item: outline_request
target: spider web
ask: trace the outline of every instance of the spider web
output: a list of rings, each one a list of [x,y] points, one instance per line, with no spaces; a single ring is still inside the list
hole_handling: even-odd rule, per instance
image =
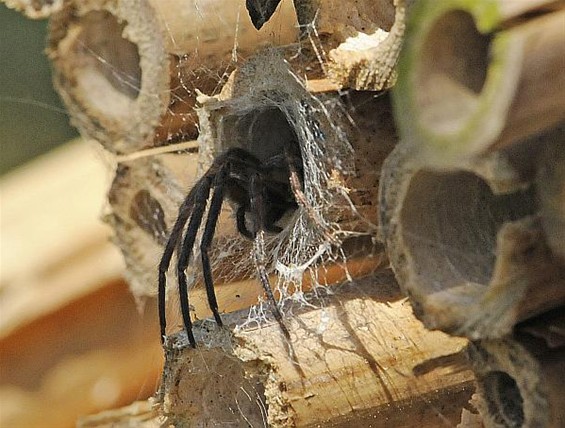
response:
[[[345,253],[334,253],[328,241],[328,230],[338,242],[359,234],[329,220],[356,207],[347,194],[351,191],[344,179],[355,172],[354,151],[343,128],[350,119],[338,96],[314,96],[306,90],[305,81],[293,73],[280,51],[286,49],[287,57],[297,58],[306,46],[321,58],[326,57],[313,25],[307,30],[310,35],[302,45],[282,47],[278,50],[268,51],[256,63],[272,61],[273,71],[281,70],[278,76],[267,80],[264,91],[256,91],[254,96],[235,96],[233,100],[225,102],[223,109],[231,109],[230,115],[222,111],[221,124],[213,124],[211,128],[218,136],[204,135],[207,127],[205,113],[200,112],[200,135],[197,142],[185,141],[190,135],[179,133],[178,127],[163,127],[161,139],[166,145],[119,156],[118,160],[128,169],[123,180],[110,194],[112,212],[107,218],[117,231],[117,242],[124,252],[128,266],[128,276],[135,294],[139,296],[155,294],[157,256],[161,252],[166,229],[170,228],[176,216],[176,208],[192,185],[186,172],[188,164],[198,163],[197,174],[192,176],[192,183],[206,169],[216,155],[232,145],[247,147],[254,134],[242,128],[246,121],[260,121],[263,114],[276,110],[284,119],[281,128],[288,127],[299,139],[305,174],[305,194],[308,204],[320,211],[314,220],[304,208],[286,218],[285,231],[277,236],[266,235],[268,272],[279,274],[277,281],[281,307],[287,300],[306,302],[301,286],[301,276],[309,276],[314,288],[325,285],[319,278],[318,271],[329,259],[346,266]],[[198,50],[192,57],[178,57],[176,71],[178,81],[171,94],[173,101],[168,113],[177,122],[193,123],[196,119],[189,101],[199,90],[203,75],[211,84],[208,95],[217,95],[226,82],[231,71],[244,62],[238,57],[238,40],[235,36],[231,57],[213,70],[199,64]],[[252,244],[237,235],[233,228],[233,209],[224,203],[224,211],[212,250],[213,275],[225,283],[246,278],[256,278],[256,268],[250,261]],[[135,224],[130,222],[132,202],[142,189],[150,190],[154,208],[163,210],[168,228],[154,224],[155,212],[147,211],[142,215],[146,220],[140,222],[138,213]],[[196,247],[193,262],[188,274],[192,284],[202,284],[201,269]],[[178,309],[175,280],[171,274],[169,278],[170,307]],[[271,132],[265,137],[274,138],[275,142],[266,141],[264,145],[280,150],[282,142]],[[250,312],[262,319],[268,314],[261,305]],[[373,222],[366,221],[371,234],[376,228]],[[250,151],[259,150],[260,141]],[[283,85],[294,87],[290,93]],[[123,222],[128,222],[131,227],[124,227]],[[249,323],[255,317],[250,314]]]

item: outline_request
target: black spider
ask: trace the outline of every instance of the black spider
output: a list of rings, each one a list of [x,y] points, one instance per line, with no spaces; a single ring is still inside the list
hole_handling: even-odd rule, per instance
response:
[[[288,331],[282,322],[282,317],[271,290],[261,252],[264,232],[279,233],[283,230],[276,224],[287,211],[298,208],[297,199],[303,204],[305,200],[302,190],[303,170],[298,143],[287,144],[283,152],[270,157],[263,162],[247,150],[240,148],[231,148],[216,158],[212,165],[196,183],[179,208],[178,216],[168,239],[159,267],[159,280],[158,291],[161,338],[164,342],[166,325],[165,303],[166,276],[175,248],[178,255],[177,271],[181,311],[188,339],[192,347],[196,347],[189,310],[186,270],[190,261],[197,234],[204,216],[212,188],[214,188],[200,245],[203,274],[209,306],[218,325],[222,325],[213,283],[212,274],[208,252],[212,241],[223,201],[227,197],[237,206],[236,221],[238,232],[262,245],[255,245],[255,262],[262,285],[273,307],[273,313],[287,337]],[[247,227],[246,216],[249,212],[251,219],[251,231]]]

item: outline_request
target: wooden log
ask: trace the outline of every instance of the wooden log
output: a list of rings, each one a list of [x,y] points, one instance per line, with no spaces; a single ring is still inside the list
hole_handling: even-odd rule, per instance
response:
[[[472,377],[461,361],[446,356],[460,352],[466,341],[426,330],[412,316],[409,304],[401,297],[390,275],[371,278],[338,288],[330,296],[310,301],[314,309],[304,310],[294,309],[295,316],[289,322],[291,341],[286,341],[276,323],[258,328],[244,327],[236,331],[233,346],[228,337],[213,330],[199,338],[208,345],[197,349],[186,348],[186,336],[169,337],[166,365],[161,393],[164,413],[167,423],[177,426],[202,423],[249,424],[253,426],[296,427],[321,425],[328,426],[397,426],[401,425],[431,427],[447,420],[454,424],[460,420],[461,409],[469,398],[472,390]],[[237,313],[231,320],[238,324]],[[445,365],[439,361],[452,361]]]
[[[551,127],[561,121],[565,114],[565,76],[562,72],[564,65],[565,11],[561,2],[529,0],[519,2],[489,1],[467,2],[456,0],[439,2],[432,0],[415,3],[404,51],[399,64],[400,76],[395,96],[395,107],[403,139],[417,145],[428,163],[440,167],[458,167],[463,163],[486,152],[508,146]],[[527,13],[534,18],[524,20],[519,17]]]
[[[416,315],[429,327],[474,338],[497,338],[508,334],[517,322],[561,305],[565,302],[564,273],[563,266],[547,245],[540,218],[536,213],[535,193],[531,187],[504,194],[493,194],[489,181],[468,171],[458,170],[447,172],[423,168],[410,146],[399,145],[385,163],[381,185],[381,234],[386,243],[389,257],[402,289],[409,295],[414,305]]]
[[[565,422],[565,403],[562,391],[565,369],[565,347],[551,348],[541,340],[529,336],[521,335],[513,338],[491,341],[480,341],[469,345],[468,352],[476,377],[480,400],[478,408],[487,427],[510,426],[533,427],[562,427]]]

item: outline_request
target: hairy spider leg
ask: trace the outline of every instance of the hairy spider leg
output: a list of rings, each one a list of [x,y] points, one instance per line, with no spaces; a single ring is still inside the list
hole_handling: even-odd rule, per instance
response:
[[[254,259],[260,281],[272,305],[272,310],[273,314],[285,336],[290,339],[290,334],[284,322],[271,288],[267,273],[266,274],[264,239],[264,207],[263,196],[264,186],[262,178],[259,173],[253,173],[250,178],[250,190],[251,208],[254,218],[253,224],[254,246]]]
[[[160,326],[161,342],[163,345],[166,334],[166,276],[173,254],[182,235],[182,231],[192,212],[197,187],[194,187],[184,200],[179,208],[177,218],[167,241],[164,252],[159,264],[158,273],[158,298]]]
[[[206,207],[212,183],[213,174],[201,178],[195,187],[197,188],[194,199],[192,214],[185,234],[180,253],[178,257],[177,270],[180,303],[183,320],[189,342],[192,347],[196,349],[196,343],[192,329],[192,322],[190,316],[188,294],[188,287],[186,275],[186,270],[189,263],[197,233],[201,223]]]
[[[229,162],[222,165],[219,170],[214,180],[214,192],[209,206],[208,215],[205,226],[200,247],[203,272],[204,279],[208,302],[210,308],[219,327],[223,325],[218,309],[217,299],[215,293],[209,256],[208,252],[215,233],[216,226],[221,210],[224,198],[224,184],[231,168],[231,164]]]

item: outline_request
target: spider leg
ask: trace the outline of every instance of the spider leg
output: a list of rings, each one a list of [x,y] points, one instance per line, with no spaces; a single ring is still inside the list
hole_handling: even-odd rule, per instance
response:
[[[180,253],[178,257],[177,270],[180,302],[182,315],[185,328],[190,345],[195,348],[196,344],[192,329],[192,322],[190,316],[188,296],[188,287],[186,275],[186,270],[188,266],[197,234],[206,208],[207,202],[212,184],[212,175],[205,175],[199,182],[196,187],[194,198],[192,214],[180,249]]]
[[[161,259],[159,264],[158,273],[158,299],[160,327],[161,342],[163,345],[166,334],[166,274],[170,265],[171,259],[176,247],[182,237],[182,231],[192,212],[193,206],[195,199],[195,193],[198,183],[186,197],[179,208],[178,216],[172,229],[167,242]]]
[[[336,243],[337,241],[336,237],[332,234],[331,229],[325,223],[319,212],[315,210],[313,206],[308,202],[302,189],[303,187],[303,182],[295,165],[296,156],[291,153],[288,145],[286,145],[284,150],[287,164],[289,171],[289,181],[297,202],[301,207],[305,209],[307,214],[310,219],[321,228],[324,235],[330,243]]]
[[[216,226],[224,199],[224,184],[229,173],[230,165],[229,162],[219,169],[214,181],[214,192],[210,204],[207,218],[200,247],[203,272],[204,279],[208,302],[210,308],[219,327],[223,325],[222,320],[218,311],[218,305],[215,293],[209,256],[208,252],[214,236]]]
[[[263,191],[263,183],[260,174],[256,173],[251,176],[250,187],[251,208],[254,215],[254,259],[259,278],[266,294],[272,305],[272,311],[275,318],[278,322],[285,336],[290,339],[290,334],[286,326],[283,321],[282,315],[278,307],[277,302],[273,294],[266,270],[264,240],[264,214]]]
[[[239,232],[240,233],[247,238],[252,240],[254,238],[253,235],[248,229],[245,222],[245,214],[247,210],[247,206],[243,205],[239,206],[236,212],[236,222],[237,228]]]

